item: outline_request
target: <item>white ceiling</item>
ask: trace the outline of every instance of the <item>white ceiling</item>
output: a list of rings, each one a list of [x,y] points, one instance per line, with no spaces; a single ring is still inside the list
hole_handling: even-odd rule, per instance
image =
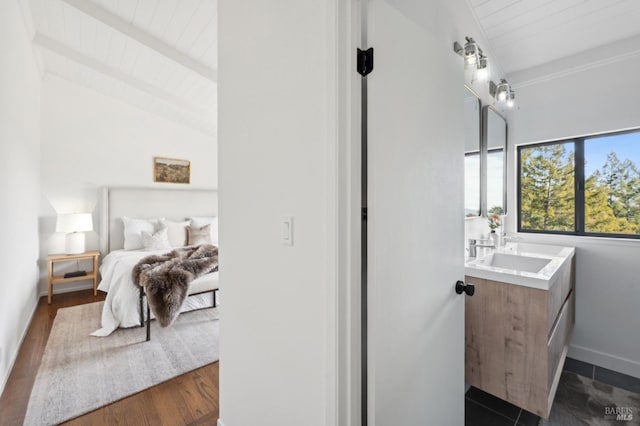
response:
[[[217,0],[24,0],[28,5],[33,22],[34,44],[40,52],[45,71],[200,130],[215,134],[217,125]],[[640,0],[467,0],[488,44],[487,48],[507,76],[567,57],[598,48],[621,40],[640,35]],[[637,50],[636,43],[620,43],[622,47]]]
[[[27,0],[33,22],[34,44],[40,51],[45,72],[50,73],[208,133],[215,134],[217,123],[217,0]]]
[[[507,75],[513,73],[635,36],[640,35],[640,0],[467,0],[483,33],[489,44],[488,48]]]

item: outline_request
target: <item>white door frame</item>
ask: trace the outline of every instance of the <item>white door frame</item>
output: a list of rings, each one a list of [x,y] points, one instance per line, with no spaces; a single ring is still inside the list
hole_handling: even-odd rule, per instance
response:
[[[328,311],[328,326],[334,325],[335,334],[328,336],[329,360],[336,363],[327,366],[329,371],[335,372],[333,387],[328,388],[328,410],[327,425],[361,426],[361,376],[361,232],[361,77],[356,70],[356,49],[362,47],[362,9],[366,0],[353,0],[347,1],[335,0],[331,6],[335,8],[336,26],[328,29],[328,39],[335,45],[335,109],[332,113],[337,125],[334,151],[330,154],[336,161],[334,187],[327,191],[336,195],[335,199],[328,200],[330,208],[329,217],[337,218],[337,222],[331,228],[335,233],[333,242],[336,249],[333,254],[336,275],[335,288],[329,292]]]

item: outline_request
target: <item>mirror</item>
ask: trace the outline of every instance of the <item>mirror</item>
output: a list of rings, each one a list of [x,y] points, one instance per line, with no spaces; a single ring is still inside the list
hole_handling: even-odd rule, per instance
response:
[[[465,160],[464,164],[465,194],[464,203],[465,213],[465,217],[472,217],[481,215],[481,134],[480,129],[481,119],[480,108],[481,106],[479,97],[470,88],[465,85],[464,96],[464,120]]]
[[[507,123],[505,118],[491,106],[485,106],[483,109],[483,133],[486,150],[486,183],[484,213],[489,213],[506,214],[506,160],[507,138]]]

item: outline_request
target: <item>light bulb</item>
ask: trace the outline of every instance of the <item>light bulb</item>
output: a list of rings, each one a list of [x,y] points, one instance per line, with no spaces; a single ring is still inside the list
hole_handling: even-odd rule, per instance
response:
[[[479,81],[487,81],[488,77],[488,71],[486,67],[484,68],[478,69],[477,72],[476,76]]]
[[[487,57],[483,55],[484,56],[480,56],[479,61],[478,59],[476,78],[481,81],[486,81],[488,78],[488,64]]]
[[[514,106],[514,100],[512,99],[508,99],[506,105],[510,108]]]
[[[470,55],[466,55],[465,58],[465,64],[468,65],[474,65],[476,62],[477,61],[475,53]]]
[[[501,79],[499,84],[497,85],[495,95],[497,101],[501,102],[505,101],[509,98],[511,90],[510,86],[506,80],[505,79]]]
[[[473,38],[467,38],[467,42],[464,47],[464,52],[465,62],[467,65],[471,65],[475,64],[478,60],[479,53],[478,51],[478,47]]]

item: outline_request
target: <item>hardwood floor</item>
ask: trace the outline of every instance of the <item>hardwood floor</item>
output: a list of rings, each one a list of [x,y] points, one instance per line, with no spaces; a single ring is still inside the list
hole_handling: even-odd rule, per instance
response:
[[[65,423],[71,425],[215,425],[219,414],[218,398],[218,385],[219,363],[216,362],[180,376]],[[104,300],[104,293],[100,293],[94,298],[92,290],[54,295],[52,305],[48,305],[46,296],[40,299],[17,359],[0,400],[0,425],[22,425],[25,415],[30,394],[56,313],[59,308]]]

